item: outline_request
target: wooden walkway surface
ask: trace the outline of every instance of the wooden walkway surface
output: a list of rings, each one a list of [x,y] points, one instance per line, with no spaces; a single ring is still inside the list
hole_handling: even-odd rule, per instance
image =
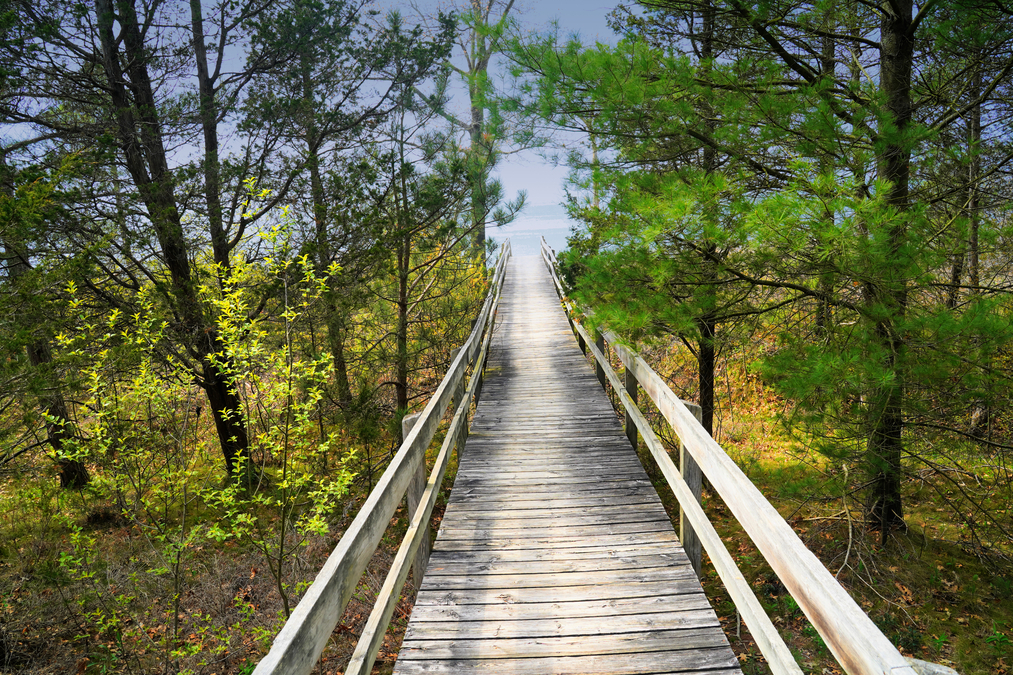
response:
[[[393,673],[441,673],[517,675],[632,673],[740,673],[737,662],[659,500],[606,397],[577,346],[539,257],[513,259],[503,294],[483,392],[440,529]]]

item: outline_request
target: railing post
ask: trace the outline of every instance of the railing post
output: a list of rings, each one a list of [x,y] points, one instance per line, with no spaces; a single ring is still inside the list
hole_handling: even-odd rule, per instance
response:
[[[603,389],[607,392],[607,380],[604,368],[602,364],[598,363],[596,358],[595,370],[597,378],[599,381]],[[597,328],[594,332],[595,343],[600,352],[605,356],[605,341],[603,336]]]
[[[460,382],[453,392],[451,408],[451,416],[455,414],[463,399],[464,399],[467,367],[465,367],[465,371],[461,378]],[[469,426],[465,423],[461,435],[461,441],[462,445],[467,438]],[[451,364],[456,359],[462,348],[458,347],[451,350]],[[457,449],[460,453],[461,448]]]
[[[418,468],[413,475],[409,483],[406,494],[409,522],[418,508],[427,483],[427,467],[425,457],[425,451],[421,450],[422,456]],[[431,548],[429,528],[427,524],[423,533],[423,537],[413,563],[414,575],[414,581],[416,588],[420,587],[427,566]],[[406,415],[402,420],[402,429],[403,437],[406,438],[420,417],[421,413]]]
[[[698,577],[701,578],[702,556],[701,541],[687,518],[685,510],[680,507],[680,539],[684,549]],[[680,443],[680,471],[684,480],[699,504],[702,500],[702,473],[699,466],[688,451],[684,443]],[[698,422],[702,422],[702,408],[698,405],[683,401],[685,405],[694,416]]]
[[[485,363],[481,364],[476,364],[479,370],[477,384],[473,396],[474,404],[476,408],[479,404],[482,392],[484,381],[484,373]],[[493,324],[491,320],[487,326],[487,330],[491,331]]]
[[[636,404],[638,400],[639,385],[631,369],[627,367],[624,370],[624,387],[633,403]],[[634,450],[638,450],[638,437],[637,428],[632,418],[630,411],[626,410],[624,414],[624,421],[626,434]]]

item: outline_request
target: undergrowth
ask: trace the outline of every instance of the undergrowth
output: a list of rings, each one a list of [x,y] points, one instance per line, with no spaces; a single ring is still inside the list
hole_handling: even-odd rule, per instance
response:
[[[783,423],[789,404],[766,387],[750,365],[764,347],[762,341],[720,364],[714,429],[716,439],[881,630],[904,655],[953,667],[962,675],[1003,675],[1013,670],[1013,550],[1000,533],[1011,524],[1009,506],[1013,486],[1003,479],[1006,468],[1002,459],[974,444],[950,444],[943,453],[936,438],[911,437],[903,487],[907,531],[892,531],[883,543],[880,532],[868,531],[863,516],[861,475],[814,452]],[[703,507],[805,673],[843,673],[819,635],[722,501],[705,482]],[[704,586],[745,674],[768,673],[769,669],[704,552]],[[680,344],[647,347],[640,351],[682,399],[696,400],[695,361]],[[678,531],[679,511],[674,496],[642,442],[640,456]],[[662,440],[677,458],[678,440],[643,395],[640,403]],[[969,502],[982,505],[982,512],[960,512]],[[613,367],[620,373],[622,366],[613,353]],[[1000,536],[982,540],[999,530]]]
[[[141,525],[125,517],[113,501],[99,498],[90,488],[79,492],[61,491],[51,466],[22,465],[19,474],[2,477],[0,491],[0,673],[30,675],[56,673],[195,673],[225,675],[248,674],[268,649],[285,618],[284,603],[259,546],[240,538],[219,542],[207,537],[193,538],[186,547],[186,565],[178,579],[157,568],[165,562]],[[341,673],[351,655],[409,522],[404,505],[398,508],[313,673],[320,675]],[[364,475],[354,483],[324,533],[311,533],[300,546],[293,540],[294,557],[283,582],[293,590],[293,606],[316,575],[370,491]],[[412,576],[408,578],[374,669],[375,673],[390,673],[411,612],[415,592]],[[438,525],[450,493],[449,486],[438,496],[433,522]],[[213,518],[213,510],[205,507],[195,517],[197,531]],[[448,468],[448,486],[456,473],[456,456]],[[439,447],[439,433],[428,458],[431,466]],[[266,508],[262,515],[265,520],[278,516]]]

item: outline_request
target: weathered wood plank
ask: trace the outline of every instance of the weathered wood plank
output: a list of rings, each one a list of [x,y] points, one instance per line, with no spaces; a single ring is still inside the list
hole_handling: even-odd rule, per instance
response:
[[[458,675],[486,674],[505,675],[614,675],[622,674],[655,675],[674,673],[681,675],[742,675],[731,649],[726,648],[720,649],[689,651],[651,652],[636,654],[611,654],[599,656],[545,657],[520,659],[442,660],[399,660],[395,666],[395,674],[413,675],[423,673],[452,673]],[[676,670],[671,667],[671,663],[678,663],[685,668]]]
[[[499,503],[543,502],[550,499],[560,503],[570,501],[633,498],[638,498],[646,495],[655,496],[656,492],[649,481],[631,481],[624,485],[604,485],[595,490],[593,485],[586,485],[577,490],[556,490],[540,493],[529,489],[515,494],[503,493],[497,490],[483,490],[479,484],[469,489],[461,487],[454,491],[455,501],[447,507],[465,508],[471,505],[486,503],[492,505]]]
[[[671,611],[626,615],[621,622],[603,622],[600,617],[558,617],[534,619],[491,620],[485,617],[469,621],[459,620],[451,623],[415,621],[409,626],[404,641],[424,640],[485,639],[596,636],[651,632],[660,628],[671,629],[710,628],[720,624],[709,606],[697,610],[683,610],[675,617]]]
[[[555,484],[561,480],[571,483],[573,479],[582,478],[600,479],[602,471],[610,471],[615,479],[623,476],[634,477],[635,465],[627,463],[619,467],[607,465],[603,466],[573,466],[568,469],[546,470],[533,469],[529,470],[497,471],[489,469],[479,470],[471,468],[458,472],[458,479],[468,482],[477,479],[492,481],[499,483],[506,481],[524,481],[528,483]]]
[[[431,563],[427,570],[427,576],[450,576],[470,573],[475,574],[515,575],[522,574],[553,574],[567,572],[587,572],[611,570],[629,570],[664,567],[686,567],[690,563],[685,557],[667,553],[658,555],[639,555],[635,557],[602,557],[589,559],[542,561],[513,561],[491,560],[482,563],[470,560],[447,562],[436,561]]]
[[[520,589],[529,588],[561,588],[573,586],[596,585],[616,585],[637,584],[655,581],[672,581],[695,577],[691,568],[669,566],[664,567],[590,571],[510,574],[488,573],[473,573],[466,575],[427,575],[423,581],[421,589],[436,591],[444,590],[502,588]]]
[[[632,467],[621,467],[615,470],[605,466],[596,470],[610,473],[610,480],[595,480],[595,467],[574,467],[571,472],[539,471],[506,471],[495,473],[490,471],[476,472],[469,472],[460,477],[463,486],[473,486],[477,483],[487,486],[509,486],[513,484],[528,486],[542,485],[546,486],[591,484],[602,484],[611,487],[618,481],[635,481],[639,478],[634,475]]]
[[[653,490],[653,486],[647,478],[628,478],[620,480],[601,480],[597,482],[587,481],[570,488],[556,488],[541,490],[532,490],[530,486],[525,486],[524,495],[539,493],[544,493],[548,495],[561,495],[571,493],[589,494],[639,489],[646,489]],[[467,486],[463,483],[459,485],[455,484],[453,491],[455,498],[463,498],[470,495],[480,495],[485,494],[493,496],[506,493],[501,486],[492,486],[492,481],[476,479],[472,481]]]
[[[659,542],[644,542],[628,545],[610,545],[603,543],[578,545],[574,547],[515,549],[482,550],[472,551],[442,549],[433,553],[431,560],[435,560],[434,564],[444,564],[448,562],[474,562],[480,564],[492,561],[513,562],[531,562],[555,560],[564,561],[589,560],[599,558],[619,558],[632,561],[637,560],[645,556],[660,555],[672,556],[681,561],[687,561],[683,552],[678,549],[673,550],[671,539]]]
[[[687,577],[673,580],[645,581],[629,584],[586,585],[545,588],[486,588],[419,591],[415,604],[447,605],[552,603],[594,600],[600,601],[633,598],[647,598],[674,595],[697,594],[702,592],[698,580]]]
[[[702,591],[688,594],[595,600],[586,600],[551,602],[476,604],[456,604],[452,606],[429,604],[417,604],[412,615],[412,623],[472,621],[490,621],[584,618],[623,617],[640,614],[680,613],[711,608]],[[625,625],[625,618],[620,622],[612,622],[612,625]]]
[[[596,634],[592,640],[586,635],[532,638],[520,638],[421,640],[404,638],[401,652],[407,660],[456,659],[510,659],[546,656],[588,656],[592,655],[661,652],[676,650],[686,650],[699,653],[726,646],[727,641],[722,632],[710,629],[688,628],[683,630],[656,630],[636,633]],[[710,665],[714,661],[708,660],[694,665]],[[727,661],[718,661],[717,665],[728,665]]]
[[[691,673],[706,670],[713,675],[738,673],[735,659],[655,491],[628,440],[622,424],[577,348],[547,277],[536,262],[522,271],[520,260],[504,286],[483,392],[437,537],[394,673],[439,672],[468,673]]]
[[[574,525],[555,528],[550,526],[544,527],[497,528],[493,527],[471,527],[466,524],[445,523],[441,527],[440,537],[450,540],[460,540],[481,541],[505,538],[522,540],[557,539],[571,540],[575,538],[583,538],[586,542],[589,538],[619,534],[632,534],[652,532],[666,532],[671,526],[670,521],[652,521],[580,526]]]
[[[468,522],[495,519],[500,521],[519,520],[528,522],[557,520],[574,517],[601,518],[618,518],[629,517],[642,518],[646,516],[666,518],[666,512],[660,504],[650,501],[636,505],[610,505],[596,504],[592,506],[564,506],[554,503],[540,509],[534,508],[519,509],[505,508],[494,509],[487,511],[459,511],[455,509],[452,513],[455,522],[460,521]]]
[[[651,496],[625,492],[620,492],[603,496],[569,497],[565,499],[547,499],[538,501],[525,499],[481,500],[477,499],[463,500],[455,505],[451,515],[460,514],[465,515],[470,513],[501,510],[520,511],[530,510],[537,506],[550,509],[587,508],[617,506],[634,507],[645,505],[654,505]]]
[[[651,512],[640,514],[628,509],[618,513],[574,515],[548,513],[541,517],[498,519],[494,512],[482,512],[477,517],[467,518],[455,516],[447,527],[448,537],[461,538],[463,532],[480,532],[503,531],[508,537],[515,531],[517,536],[557,536],[564,533],[569,536],[575,532],[570,528],[578,528],[592,536],[626,532],[657,531],[657,526],[640,527],[649,523],[669,523],[663,510],[651,508]]]
[[[555,537],[546,537],[542,536],[523,539],[512,539],[504,538],[486,539],[464,538],[456,539],[449,537],[439,539],[442,550],[477,550],[488,551],[534,549],[554,549],[561,550],[569,548],[586,546],[589,542],[587,537],[562,534]],[[620,546],[644,543],[664,542],[677,546],[679,542],[673,531],[660,530],[655,532],[615,535],[609,537],[599,536],[594,541],[602,546]]]

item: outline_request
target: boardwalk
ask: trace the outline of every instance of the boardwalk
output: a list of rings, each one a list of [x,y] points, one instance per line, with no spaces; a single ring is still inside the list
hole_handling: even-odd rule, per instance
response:
[[[485,386],[451,496],[395,668],[394,673],[491,673],[495,675],[586,673],[740,673],[736,660],[705,597],[660,502],[609,403],[577,347],[540,258],[515,258],[505,287]]]

